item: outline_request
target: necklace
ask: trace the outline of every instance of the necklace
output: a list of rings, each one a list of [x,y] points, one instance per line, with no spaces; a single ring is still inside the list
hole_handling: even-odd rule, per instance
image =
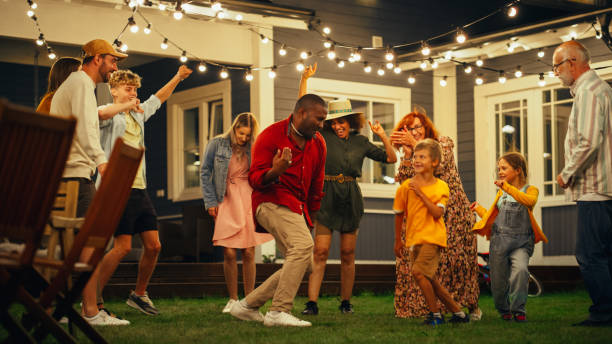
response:
[[[293,125],[292,120],[290,123],[292,128],[296,133],[299,136],[303,137],[304,135]]]

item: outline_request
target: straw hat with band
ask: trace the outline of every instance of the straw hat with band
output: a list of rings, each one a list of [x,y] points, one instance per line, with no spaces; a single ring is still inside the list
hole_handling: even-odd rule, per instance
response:
[[[342,100],[333,100],[328,102],[328,114],[326,120],[330,120],[350,115],[363,115],[363,112],[354,112],[350,102],[347,98]]]
[[[122,59],[129,55],[116,51],[113,47],[108,41],[101,39],[95,39],[85,44],[82,48],[82,58],[91,57],[97,55],[111,55],[116,57]]]

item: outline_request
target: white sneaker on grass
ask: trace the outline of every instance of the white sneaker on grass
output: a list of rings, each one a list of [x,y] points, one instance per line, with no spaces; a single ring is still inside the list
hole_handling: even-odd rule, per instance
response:
[[[307,321],[301,320],[291,314],[283,312],[277,311],[268,311],[264,318],[264,326],[280,326],[303,327],[309,327],[313,324]]]
[[[246,321],[250,321],[263,322],[264,318],[263,314],[260,312],[258,308],[249,307],[244,299],[234,303],[230,310],[230,314],[235,317],[242,320]]]
[[[232,307],[234,304],[240,301],[233,299],[229,299],[229,300],[221,312],[225,314],[230,313],[230,311]]]
[[[469,313],[470,321],[478,321],[482,319],[482,312],[480,308],[478,308],[472,312]]]
[[[116,326],[129,325],[130,323],[128,320],[120,319],[110,316],[104,311],[99,311],[95,316],[91,317],[83,316],[83,317],[90,325],[95,326]]]

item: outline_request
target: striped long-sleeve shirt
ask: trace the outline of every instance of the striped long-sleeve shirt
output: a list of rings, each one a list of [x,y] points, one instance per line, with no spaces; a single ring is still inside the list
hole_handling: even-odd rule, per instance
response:
[[[612,88],[593,71],[589,70],[581,75],[570,89],[571,93],[574,97],[574,102],[569,118],[567,134],[565,140],[565,166],[561,173],[563,181],[570,184],[570,196],[573,201],[579,200],[584,196],[591,196],[595,195],[612,197],[612,125],[610,117],[612,109]]]

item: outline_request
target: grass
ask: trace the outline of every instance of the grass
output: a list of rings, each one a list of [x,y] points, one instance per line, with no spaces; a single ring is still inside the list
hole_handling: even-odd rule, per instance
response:
[[[398,319],[393,316],[393,295],[362,294],[351,299],[355,309],[355,315],[343,315],[338,311],[339,299],[335,297],[324,297],[319,300],[320,315],[305,318],[313,323],[312,328],[266,328],[262,324],[240,321],[220,312],[227,299],[209,296],[199,299],[158,299],[154,301],[162,313],[155,317],[147,316],[127,306],[124,299],[107,302],[107,308],[131,321],[130,326],[98,328],[102,335],[111,343],[267,343],[403,343],[463,343],[467,342],[506,343],[609,343],[612,336],[612,327],[598,328],[574,327],[570,325],[585,319],[590,301],[585,291],[568,293],[546,294],[537,298],[530,298],[527,305],[528,323],[523,324],[501,321],[494,308],[490,295],[482,295],[480,304],[484,314],[480,322],[454,326],[449,324],[433,328],[422,325],[420,319]],[[298,298],[295,303],[294,314],[298,314],[303,308],[306,298]],[[0,328],[0,340],[6,337],[6,331]],[[79,341],[87,342],[85,337],[79,332]],[[266,310],[269,303],[262,310]]]

